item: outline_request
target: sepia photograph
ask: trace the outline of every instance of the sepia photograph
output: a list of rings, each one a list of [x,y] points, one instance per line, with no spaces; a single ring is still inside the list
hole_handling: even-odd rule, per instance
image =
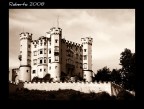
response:
[[[136,71],[135,56],[135,9],[9,9],[9,99],[12,100],[135,100],[136,81],[135,78]]]

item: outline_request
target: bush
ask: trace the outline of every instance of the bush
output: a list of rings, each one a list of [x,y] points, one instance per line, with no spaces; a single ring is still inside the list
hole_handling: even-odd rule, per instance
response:
[[[96,93],[92,92],[88,93],[84,93],[79,91],[76,91],[71,89],[61,90],[61,89],[57,91],[46,91],[32,90],[25,89],[21,90],[17,90],[17,92],[13,94],[9,95],[9,98],[12,100],[99,100],[97,101],[102,100],[134,100],[134,96],[131,94],[127,92],[123,91],[120,92],[117,96],[118,97],[112,96],[111,96],[106,92],[102,92]]]
[[[93,99],[96,100],[111,100],[113,98],[106,92],[101,92],[97,93],[95,98]]]
[[[117,100],[134,100],[135,98],[132,94],[123,90],[119,92],[117,96]]]

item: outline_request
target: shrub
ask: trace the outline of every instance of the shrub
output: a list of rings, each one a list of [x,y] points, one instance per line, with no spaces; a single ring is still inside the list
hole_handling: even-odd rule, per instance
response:
[[[119,92],[117,96],[117,100],[134,100],[135,98],[132,94],[123,90]]]

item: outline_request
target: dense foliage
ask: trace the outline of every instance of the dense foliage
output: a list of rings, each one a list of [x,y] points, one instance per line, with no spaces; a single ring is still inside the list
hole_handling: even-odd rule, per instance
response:
[[[106,66],[101,69],[99,69],[95,75],[95,78],[94,76],[93,81],[97,81],[106,82],[110,81],[120,85],[124,88],[130,90],[134,90],[135,92],[135,76],[136,72],[135,57],[135,53],[132,53],[131,50],[130,50],[126,48],[120,55],[121,55],[120,60],[120,65],[123,67],[120,69],[113,69],[111,72],[109,68],[106,67],[108,66]]]
[[[105,92],[93,93],[95,92],[87,93],[83,93],[78,91],[72,90],[60,90],[60,89],[57,91],[44,91],[32,90],[24,89],[22,90],[17,90],[17,92],[9,95],[9,99],[12,100],[122,100],[120,99],[124,100],[133,100],[134,98],[134,96],[130,94],[128,94],[124,92],[121,93],[117,96],[119,97],[111,96],[107,93]],[[125,98],[126,95],[126,99]]]
[[[120,61],[120,65],[122,65],[121,73],[122,79],[122,84],[124,88],[131,90],[135,90],[135,76],[136,72],[135,57],[135,53],[131,53],[131,50],[130,50],[126,48],[124,51],[124,52],[121,53]]]

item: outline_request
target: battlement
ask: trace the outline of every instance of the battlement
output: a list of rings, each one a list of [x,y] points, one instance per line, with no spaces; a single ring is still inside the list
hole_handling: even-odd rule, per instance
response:
[[[71,46],[80,47],[80,48],[84,46],[83,45],[78,43],[67,40],[63,38],[62,41],[64,43],[67,45]]]
[[[37,39],[39,40],[47,40],[47,37],[43,36],[42,36]]]
[[[20,40],[25,39],[32,40],[32,35],[34,34],[26,32],[24,33],[23,31],[20,35]]]
[[[58,35],[62,33],[62,29],[61,28],[53,27],[50,29],[50,32],[51,36],[53,34]]]
[[[33,45],[38,44],[38,40],[32,40],[32,43],[35,44]]]
[[[88,44],[92,45],[93,39],[94,38],[88,37],[84,37],[86,38],[81,38],[82,44]]]
[[[35,40],[31,41],[33,45],[42,44],[40,43],[45,43],[46,45],[48,38],[44,36],[39,37],[37,40]]]
[[[24,32],[20,33],[20,38],[25,37],[32,39],[32,35],[34,34],[27,32]]]
[[[111,95],[111,84],[110,82],[106,83],[105,81],[105,83],[89,82],[25,82],[24,84],[24,88],[26,88],[30,90],[44,90],[49,91],[63,89],[61,90],[70,89],[75,90],[86,93],[94,92],[97,93],[102,91],[106,91],[107,92]]]
[[[84,82],[83,81],[75,82],[71,82],[73,81],[69,82],[65,82],[55,81],[50,82],[46,81],[39,81],[37,82],[25,82],[23,83],[30,84],[39,84],[48,83],[52,84],[50,83],[61,84],[65,83],[72,84],[109,84],[111,82],[86,82],[88,81]]]

